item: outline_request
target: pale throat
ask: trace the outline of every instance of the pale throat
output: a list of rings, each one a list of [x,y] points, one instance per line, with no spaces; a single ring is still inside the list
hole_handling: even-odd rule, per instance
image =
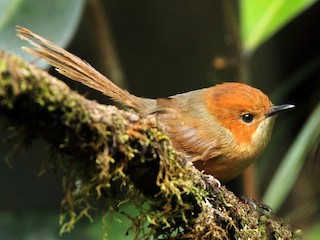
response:
[[[253,133],[251,137],[251,145],[254,147],[251,149],[254,149],[258,156],[263,150],[264,150],[268,143],[271,137],[273,127],[274,123],[275,117],[268,117],[259,123],[258,127],[256,129]]]

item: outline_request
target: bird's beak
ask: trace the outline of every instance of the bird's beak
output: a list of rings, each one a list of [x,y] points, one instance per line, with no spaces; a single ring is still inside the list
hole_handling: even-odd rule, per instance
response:
[[[266,117],[270,117],[275,115],[279,113],[280,112],[289,110],[295,108],[295,105],[291,104],[286,104],[282,105],[272,106],[270,108],[270,112],[266,114]]]

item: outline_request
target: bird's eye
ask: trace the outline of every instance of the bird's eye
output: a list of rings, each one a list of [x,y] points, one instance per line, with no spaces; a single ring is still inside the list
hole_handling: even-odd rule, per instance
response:
[[[246,114],[245,114],[241,116],[241,120],[246,123],[251,123],[252,122],[254,118],[253,114],[248,113]]]

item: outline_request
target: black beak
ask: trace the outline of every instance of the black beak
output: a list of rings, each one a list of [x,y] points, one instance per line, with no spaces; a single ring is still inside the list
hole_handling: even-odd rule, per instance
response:
[[[295,108],[295,105],[291,104],[283,104],[285,105],[271,106],[270,108],[270,112],[266,114],[266,117],[270,117],[275,115],[279,113],[280,112],[289,110]]]

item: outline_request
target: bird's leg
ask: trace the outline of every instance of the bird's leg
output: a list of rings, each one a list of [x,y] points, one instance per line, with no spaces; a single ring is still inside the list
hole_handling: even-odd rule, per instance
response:
[[[206,182],[207,183],[211,186],[209,187],[216,188],[220,188],[221,186],[221,185],[220,181],[213,176],[209,174],[204,174],[204,170],[201,171],[201,172],[205,178]]]

